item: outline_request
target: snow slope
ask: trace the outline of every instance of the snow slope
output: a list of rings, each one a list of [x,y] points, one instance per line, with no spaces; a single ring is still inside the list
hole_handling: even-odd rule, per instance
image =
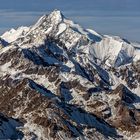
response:
[[[11,29],[11,30],[4,33],[1,37],[2,38],[9,43],[13,42],[14,41],[18,38],[24,36],[29,29],[28,27],[20,27],[17,29]]]

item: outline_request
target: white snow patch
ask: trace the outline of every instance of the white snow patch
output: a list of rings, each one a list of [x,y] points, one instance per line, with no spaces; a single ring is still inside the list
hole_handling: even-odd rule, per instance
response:
[[[66,24],[65,23],[61,23],[61,25],[60,23],[58,27],[59,29],[59,30],[56,35],[57,36],[64,32],[67,28]]]
[[[11,30],[4,33],[1,37],[2,38],[9,43],[13,42],[14,41],[18,38],[25,34],[27,31],[28,33],[29,27],[22,27],[24,26],[20,27],[16,30],[15,29],[11,29]]]

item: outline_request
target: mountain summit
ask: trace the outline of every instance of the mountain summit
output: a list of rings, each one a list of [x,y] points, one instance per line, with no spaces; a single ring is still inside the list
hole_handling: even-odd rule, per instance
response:
[[[1,123],[0,128],[0,139],[41,139],[45,140],[52,139],[63,140],[67,139],[94,140],[115,140],[132,139],[137,140],[140,136],[139,134],[140,128],[140,51],[139,44],[135,44],[116,36],[102,35],[91,29],[84,29],[79,25],[68,19],[58,10],[54,10],[51,14],[42,16],[36,24],[29,27],[21,27],[8,31],[1,35],[0,46],[0,114]]]

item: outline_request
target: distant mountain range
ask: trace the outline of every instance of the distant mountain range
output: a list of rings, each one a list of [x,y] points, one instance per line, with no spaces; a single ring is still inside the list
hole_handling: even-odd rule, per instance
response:
[[[51,14],[42,16],[35,25],[28,27],[21,27],[5,32],[0,38],[0,123],[0,139],[16,139],[39,140],[113,140],[138,140],[140,137],[140,55],[140,43],[132,43],[125,39],[115,36],[102,35],[90,29],[84,29],[79,25],[68,19],[58,10],[54,10]]]

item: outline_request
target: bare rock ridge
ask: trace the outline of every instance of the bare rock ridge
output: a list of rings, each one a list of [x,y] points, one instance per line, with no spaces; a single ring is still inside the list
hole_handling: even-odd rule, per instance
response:
[[[79,25],[68,19],[58,10],[54,10],[51,14],[42,16],[35,25],[28,27],[20,27],[17,29],[12,29],[1,35],[0,44],[0,118],[0,139],[5,139],[52,140],[71,140],[76,139],[85,140],[135,140],[139,138],[140,126],[140,50],[139,43],[135,44],[116,36],[109,36],[100,34],[90,29],[84,29]]]

